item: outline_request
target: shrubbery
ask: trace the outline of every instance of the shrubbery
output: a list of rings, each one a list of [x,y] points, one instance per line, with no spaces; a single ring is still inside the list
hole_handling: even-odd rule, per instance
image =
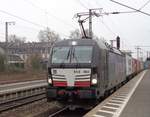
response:
[[[41,62],[42,60],[42,58],[40,54],[34,54],[30,55],[25,63],[12,63],[6,64],[6,56],[1,54],[0,55],[0,72],[25,72],[25,71],[29,72],[36,71],[41,71],[46,70],[47,66],[46,68],[46,62],[45,64]]]
[[[40,55],[38,54],[35,54],[31,55],[29,58],[28,56],[27,64],[27,68],[25,69],[37,71],[39,70],[42,70],[42,66],[40,62],[41,62],[42,59]]]

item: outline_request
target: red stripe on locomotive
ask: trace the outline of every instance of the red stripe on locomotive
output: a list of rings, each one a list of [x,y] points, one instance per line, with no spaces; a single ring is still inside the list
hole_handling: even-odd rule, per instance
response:
[[[67,86],[67,82],[65,81],[53,81],[53,85],[56,86]]]
[[[76,81],[75,83],[75,87],[90,87],[90,81]]]

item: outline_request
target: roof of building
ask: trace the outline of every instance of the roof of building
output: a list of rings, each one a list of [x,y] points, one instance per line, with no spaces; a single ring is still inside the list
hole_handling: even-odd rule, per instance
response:
[[[31,42],[23,43],[19,43],[9,42],[7,47],[10,48],[30,48],[35,47],[33,48],[46,47],[50,47],[51,45],[51,43],[45,42]],[[5,42],[0,42],[0,47],[5,48]]]
[[[19,55],[8,55],[8,61],[19,61],[17,62],[22,61],[24,60],[22,59],[21,58]]]

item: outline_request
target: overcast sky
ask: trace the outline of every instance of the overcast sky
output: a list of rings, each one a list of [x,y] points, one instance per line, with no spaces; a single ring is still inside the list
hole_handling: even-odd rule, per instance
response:
[[[15,34],[22,37],[26,37],[28,41],[38,41],[37,37],[39,30],[41,30],[48,26],[49,27],[56,32],[59,33],[62,38],[68,38],[70,31],[79,28],[77,21],[77,19],[73,19],[74,15],[79,12],[86,12],[90,8],[103,8],[103,12],[122,11],[130,11],[130,9],[124,7],[114,3],[108,0],[0,0],[0,41],[5,41],[5,21],[15,21],[15,25],[9,25],[9,34]],[[104,37],[108,41],[116,38],[117,35],[119,35],[122,41],[121,42],[123,49],[132,49],[133,52],[136,45],[150,45],[150,17],[140,13],[131,13],[129,14],[125,14],[113,15],[105,16],[97,18],[97,17],[93,18],[93,32],[100,37]],[[132,7],[138,9],[145,4],[149,0],[115,0]],[[141,10],[150,14],[150,2]],[[145,51],[150,49],[150,48],[141,48]],[[10,15],[14,15],[20,18],[19,19]],[[30,22],[22,21],[26,20]]]

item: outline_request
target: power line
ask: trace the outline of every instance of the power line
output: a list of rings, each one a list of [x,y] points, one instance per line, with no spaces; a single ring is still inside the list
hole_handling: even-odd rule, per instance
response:
[[[115,24],[111,17],[108,16],[108,17],[110,21],[111,23],[112,21],[112,25],[114,25],[116,26],[114,26],[118,33],[119,32],[120,32],[119,36],[121,34],[122,36],[122,33],[118,26],[119,25],[116,25],[116,22]],[[103,25],[107,28],[108,31],[112,33],[112,34],[116,36],[117,34],[113,31],[112,30],[104,21],[102,21]],[[101,4],[96,0],[95,1],[96,5],[100,7],[104,7],[106,5]],[[126,45],[124,41],[123,43],[124,40],[123,39],[121,40],[123,44],[122,43],[122,47],[123,49]],[[128,13],[130,12],[132,11],[128,11]],[[127,11],[126,10],[126,12],[127,12]],[[124,45],[125,45],[125,46],[124,47]]]
[[[34,3],[29,0],[24,0],[24,1],[29,3],[29,4],[43,12],[48,14],[49,16],[54,18],[63,23],[64,24],[65,24],[73,28],[77,28],[75,27],[69,23],[62,19],[61,19],[54,15],[50,12],[45,9],[42,8],[38,6]]]
[[[150,1],[150,0],[148,0],[145,4],[140,7],[139,10],[143,9]]]
[[[100,3],[95,0],[96,6],[97,4],[100,8],[102,6],[99,4]]]
[[[4,39],[5,39],[5,35],[2,35],[1,33],[0,37]]]
[[[29,0],[23,0],[26,2],[30,4],[30,5],[39,9],[42,11],[44,10],[42,9]]]
[[[126,5],[113,0],[110,0],[110,1],[120,5],[128,8],[136,11],[146,15],[149,16],[150,16],[150,14],[139,10],[132,7]]]
[[[105,22],[101,20],[102,23],[107,29],[109,31],[116,36],[116,35],[109,27],[106,23],[103,23]]]
[[[33,22],[25,19],[23,18],[10,13],[2,10],[0,10],[0,12],[1,12],[10,16],[14,17],[23,21],[31,24],[36,26],[45,28],[47,27]],[[69,37],[63,34],[60,34],[66,37]]]
[[[14,17],[23,21],[34,25],[40,27],[46,28],[46,27],[40,24],[36,23],[33,22],[28,20],[16,15],[10,13],[3,10],[0,10],[0,12],[1,12],[10,16]]]
[[[36,28],[29,27],[22,25],[16,25],[16,27],[28,29],[36,31],[40,31],[40,29],[36,29]]]
[[[90,8],[96,8],[92,6],[95,6],[92,4],[91,3],[90,1],[92,0],[88,0],[84,2],[84,4],[85,2],[89,9]],[[93,4],[93,1],[92,2]]]
[[[4,33],[0,33],[0,35],[6,36],[5,35]]]
[[[80,0],[75,0],[78,1],[79,4],[86,9],[90,9],[84,5]]]

